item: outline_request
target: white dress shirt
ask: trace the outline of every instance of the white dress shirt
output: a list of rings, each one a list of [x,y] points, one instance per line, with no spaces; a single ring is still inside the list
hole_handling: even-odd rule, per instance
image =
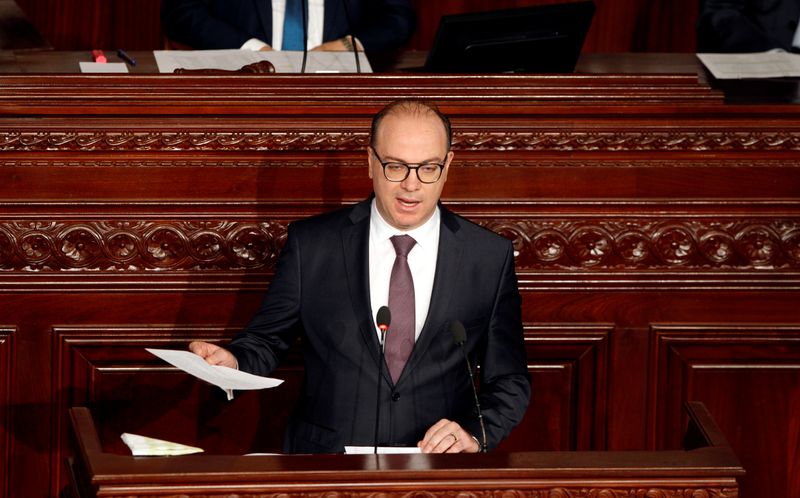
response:
[[[324,17],[324,0],[308,0],[308,29],[307,48],[310,50],[322,44],[323,37]],[[275,50],[281,50],[282,46],[283,32],[285,14],[286,0],[272,0],[272,34],[271,47]],[[269,43],[255,38],[251,38],[242,45],[241,49],[258,51]]]
[[[380,332],[373,320],[379,308],[388,305],[389,286],[392,268],[397,254],[390,239],[394,235],[406,234],[414,238],[416,243],[409,253],[408,262],[412,274],[415,297],[415,340],[418,338],[426,319],[429,309],[438,254],[440,229],[440,211],[438,206],[431,218],[421,226],[409,231],[401,231],[388,224],[378,212],[375,199],[371,206],[369,237],[369,266],[370,298],[374,329],[380,339]]]

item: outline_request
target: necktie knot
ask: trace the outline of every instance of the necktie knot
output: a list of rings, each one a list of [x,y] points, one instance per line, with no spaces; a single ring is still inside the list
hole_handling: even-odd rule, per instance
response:
[[[408,235],[397,235],[390,238],[396,252],[396,256],[406,258],[413,247],[416,243],[415,239]]]

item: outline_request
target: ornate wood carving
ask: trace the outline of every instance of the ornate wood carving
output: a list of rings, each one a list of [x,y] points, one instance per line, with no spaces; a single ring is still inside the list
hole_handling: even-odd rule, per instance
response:
[[[478,219],[479,223],[513,241],[517,255],[517,268],[522,271],[545,270],[655,270],[677,268],[711,272],[725,270],[800,269],[800,219],[658,219],[610,217],[604,220],[586,219]],[[255,221],[239,219],[179,220],[131,220],[112,221],[0,221],[0,269],[34,272],[68,270],[135,272],[157,269],[196,271],[272,268],[285,238],[288,220]]]
[[[181,150],[204,151],[251,151],[287,150],[300,151],[338,150],[344,151],[363,150],[368,144],[368,130],[340,132],[266,131],[174,131],[170,130],[146,131],[129,130],[125,131],[19,130],[0,130],[0,151],[168,151]],[[491,151],[523,150],[540,151],[713,151],[800,151],[800,131],[785,129],[776,130],[712,131],[693,129],[689,127],[667,131],[652,130],[544,131],[454,132],[453,145],[456,150]]]

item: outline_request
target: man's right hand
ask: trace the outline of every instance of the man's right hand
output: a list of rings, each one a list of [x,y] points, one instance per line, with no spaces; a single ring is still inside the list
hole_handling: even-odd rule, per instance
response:
[[[238,363],[234,355],[226,349],[210,343],[199,341],[194,341],[189,344],[189,350],[203,358],[209,365],[221,365],[231,368],[238,369]]]

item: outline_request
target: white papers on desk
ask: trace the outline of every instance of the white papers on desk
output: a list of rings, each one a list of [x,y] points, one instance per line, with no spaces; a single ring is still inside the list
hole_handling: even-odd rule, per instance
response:
[[[266,60],[272,63],[277,73],[300,73],[302,62],[302,51],[258,51],[231,49],[223,50],[169,51],[153,51],[160,73],[173,73],[176,68],[193,69],[210,69],[237,70],[246,65]],[[355,57],[352,52],[344,51],[309,51],[307,56],[306,73],[356,73]],[[359,51],[360,68],[362,73],[371,73],[372,69],[364,53]]]
[[[123,433],[121,437],[123,441],[130,449],[133,456],[172,456],[185,455],[203,452],[203,449],[163,440],[127,433]]]
[[[700,53],[696,55],[716,79],[721,79],[767,78],[788,77],[800,77],[800,55],[782,51],[769,51],[767,52],[734,54]]]
[[[145,348],[147,351],[176,367],[198,378],[223,389],[227,393],[229,401],[233,397],[232,390],[249,390],[275,387],[281,384],[283,380],[255,375],[219,365],[209,365],[203,358],[189,351]]]
[[[378,454],[418,454],[422,452],[419,447],[386,447],[380,446],[376,449]],[[345,454],[375,454],[375,446],[345,446]]]
[[[129,73],[126,63],[101,63],[80,61],[79,66],[82,73]]]

